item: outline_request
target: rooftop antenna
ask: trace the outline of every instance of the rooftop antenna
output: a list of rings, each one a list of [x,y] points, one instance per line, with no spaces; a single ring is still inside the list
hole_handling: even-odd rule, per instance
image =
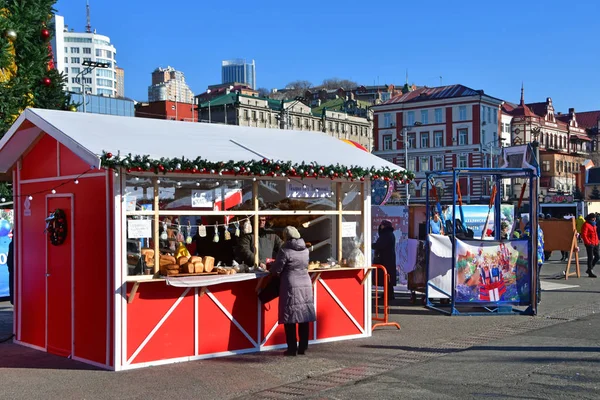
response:
[[[91,24],[90,13],[90,9],[89,0],[86,0],[86,15],[87,19],[86,30],[87,33],[92,33]]]

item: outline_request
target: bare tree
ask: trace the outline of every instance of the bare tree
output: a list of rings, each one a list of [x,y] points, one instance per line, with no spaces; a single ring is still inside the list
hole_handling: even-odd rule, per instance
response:
[[[269,97],[269,96],[271,92],[269,89],[262,87],[257,89],[259,97]]]
[[[358,86],[357,82],[351,80],[334,77],[335,78],[329,78],[322,81],[322,87],[328,89],[334,89],[343,88],[347,90],[354,88]]]

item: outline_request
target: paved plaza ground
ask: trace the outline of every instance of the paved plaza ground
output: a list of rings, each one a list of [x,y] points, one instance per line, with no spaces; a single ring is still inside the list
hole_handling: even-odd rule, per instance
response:
[[[307,356],[284,357],[277,351],[177,364],[115,373],[13,344],[12,339],[0,344],[0,399],[251,399],[286,399],[303,398],[326,399],[452,399],[461,398],[600,399],[600,279],[581,278],[557,279],[566,264],[556,261],[560,255],[556,251],[542,271],[544,293],[538,316],[457,316],[449,317],[410,303],[408,294],[403,294],[391,305],[391,318],[401,324],[402,329],[387,328],[377,329],[371,338],[311,346]],[[12,331],[12,309],[7,302],[0,304],[0,339],[9,337]],[[586,269],[582,259],[582,273]]]

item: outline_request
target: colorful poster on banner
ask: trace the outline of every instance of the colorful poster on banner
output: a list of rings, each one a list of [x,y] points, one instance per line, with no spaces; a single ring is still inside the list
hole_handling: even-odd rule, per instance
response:
[[[489,209],[488,205],[462,205],[467,227],[473,231],[475,239],[479,239],[482,237],[482,233]],[[514,205],[501,204],[501,221],[506,221],[508,225],[509,229],[508,235],[510,236],[514,218]],[[492,233],[495,228],[495,207],[493,205],[487,227],[487,233]],[[443,217],[447,220],[452,220],[452,210],[453,206],[449,206]],[[456,218],[460,220],[460,213],[457,206],[456,213]],[[494,239],[486,234],[485,239]]]
[[[530,276],[528,264],[528,241],[523,240],[499,242],[495,241],[472,241],[466,242],[456,239],[456,302],[463,303],[487,303],[528,304],[530,297]]]
[[[8,274],[7,264],[8,254],[8,246],[12,239],[11,233],[13,224],[13,210],[0,210],[0,298],[9,297]]]
[[[407,206],[372,206],[371,211],[372,237],[373,243],[378,239],[378,228],[382,220],[386,219],[391,221],[394,228],[394,234],[396,238],[396,259],[397,281],[394,285],[400,284],[405,285],[407,282],[407,273],[404,272],[404,265],[406,265],[408,260],[408,251],[407,246],[408,242],[409,222],[409,215]]]
[[[387,201],[391,198],[392,194],[394,191],[394,185],[392,182],[388,182],[379,180],[376,180],[371,183],[372,189],[371,199],[371,203],[373,206],[378,205],[385,205]]]

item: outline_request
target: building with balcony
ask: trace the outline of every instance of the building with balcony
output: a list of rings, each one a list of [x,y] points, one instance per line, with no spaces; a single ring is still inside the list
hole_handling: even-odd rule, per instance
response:
[[[580,126],[578,122],[578,117],[574,109],[570,108],[567,114],[556,112],[553,106],[552,100],[549,96],[545,102],[531,103],[527,104],[524,100],[524,91],[522,87],[520,104],[508,113],[512,116],[511,127],[511,145],[520,145],[535,142],[539,143],[540,163],[541,174],[540,181],[540,194],[544,196],[555,194],[573,193],[578,185],[580,169],[586,159],[588,159],[591,139],[585,128]],[[516,197],[516,188],[520,186],[520,182],[514,182],[512,197]]]
[[[198,117],[201,122],[279,129],[291,129],[305,131],[319,131],[337,138],[351,140],[360,144],[370,151],[372,147],[372,129],[370,113],[364,116],[360,116],[338,109],[332,105],[331,109],[323,108],[315,112],[311,107],[300,100],[277,100],[242,93],[248,90],[238,86],[226,86],[211,90],[197,96],[198,106]]]
[[[117,72],[116,49],[108,36],[100,35],[88,25],[87,32],[76,32],[65,24],[63,16],[55,15],[53,19],[54,35],[51,43],[53,50],[56,69],[65,74],[66,78],[65,90],[76,93],[80,93],[85,89],[86,93],[112,97],[117,97]],[[86,68],[81,65],[85,61],[108,63],[108,68],[97,68],[83,74]]]
[[[152,72],[152,83],[148,88],[148,102],[150,103],[162,101],[163,102],[172,102],[193,104],[194,94],[186,83],[184,73],[176,70],[172,67],[163,68],[159,67]]]
[[[374,112],[373,153],[391,162],[415,172],[416,178],[409,186],[411,201],[424,202],[426,194],[426,184],[425,175],[427,171],[440,170],[458,167],[486,167],[497,166],[497,161],[501,151],[501,112],[502,100],[485,94],[483,90],[476,90],[458,84],[431,88],[423,87],[398,95],[372,108]],[[489,179],[482,177],[460,177],[460,187],[464,201],[471,202],[486,201],[489,197]],[[439,179],[435,184],[444,201],[450,201],[453,192],[450,181]]]

